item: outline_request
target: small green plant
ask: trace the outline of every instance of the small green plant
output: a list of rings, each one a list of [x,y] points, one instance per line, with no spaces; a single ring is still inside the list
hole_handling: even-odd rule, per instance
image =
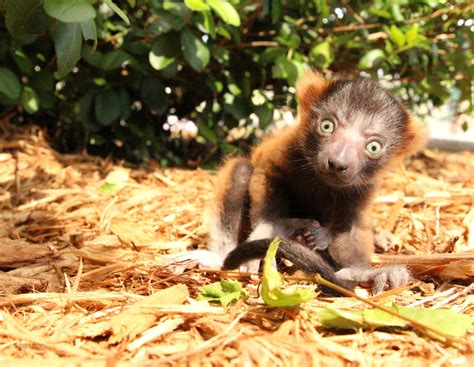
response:
[[[288,286],[284,287],[284,281],[282,275],[277,270],[272,267],[272,263],[275,259],[280,240],[279,238],[275,238],[270,245],[265,256],[264,260],[261,290],[261,295],[265,303],[270,306],[277,307],[287,307],[296,306],[313,299],[317,296],[317,293],[308,288],[303,288],[300,286]]]
[[[202,300],[210,302],[219,302],[222,306],[227,307],[231,303],[243,297],[248,297],[248,292],[244,289],[242,287],[241,283],[235,280],[222,279],[218,282],[215,282],[208,285],[202,287],[199,292],[198,300]]]

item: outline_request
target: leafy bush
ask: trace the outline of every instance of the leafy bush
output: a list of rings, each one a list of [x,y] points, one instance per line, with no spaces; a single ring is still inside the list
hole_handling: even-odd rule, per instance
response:
[[[5,107],[0,117],[7,117],[19,122],[34,122],[47,127],[58,147],[68,151],[86,148],[92,153],[111,154],[138,162],[153,158],[164,164],[201,164],[212,161],[223,152],[246,149],[259,131],[266,128],[273,118],[275,109],[295,106],[293,85],[307,65],[320,68],[330,75],[334,72],[357,73],[389,81],[397,94],[410,103],[430,102],[435,105],[445,102],[454,86],[461,92],[461,100],[470,100],[470,76],[472,72],[472,3],[468,1],[403,0],[362,2],[321,0],[210,0],[160,1],[130,0],[126,1],[96,0],[0,0],[0,104]]]

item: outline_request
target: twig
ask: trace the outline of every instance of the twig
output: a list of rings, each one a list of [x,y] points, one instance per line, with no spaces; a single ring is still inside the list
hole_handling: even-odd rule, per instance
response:
[[[353,9],[348,0],[344,0],[343,3],[345,7],[354,18],[358,22],[361,24],[365,24],[365,20]]]
[[[438,309],[445,306],[446,305],[455,299],[458,298],[463,295],[466,295],[474,291],[474,283],[473,283],[468,286],[462,290],[441,301],[435,305],[430,308],[433,309]]]
[[[437,293],[431,296],[423,298],[424,299],[419,300],[408,305],[408,307],[414,307],[422,305],[441,297],[444,297],[450,295],[456,291],[456,289],[454,288],[450,288],[445,291]]]
[[[409,324],[416,330],[422,334],[430,338],[435,338],[450,346],[456,347],[461,350],[467,350],[469,346],[465,342],[454,337],[448,335],[443,332],[400,314],[388,308],[363,297],[359,296],[353,292],[346,289],[326,280],[318,274],[313,278],[317,283],[332,289],[346,296],[355,298],[361,301],[385,312],[391,315],[399,318],[405,321]]]
[[[279,43],[275,41],[254,41],[252,42],[235,44],[227,45],[224,47],[229,49],[236,48],[255,47],[278,47]]]
[[[79,260],[79,264],[76,276],[73,283],[72,290],[73,293],[77,293],[82,275],[83,273],[83,264],[82,257],[80,257]]]
[[[157,339],[163,335],[171,332],[175,330],[179,326],[185,322],[185,318],[178,316],[171,319],[168,319],[149,329],[144,332],[142,336],[136,339],[127,346],[128,351],[134,351],[140,348],[144,345]]]

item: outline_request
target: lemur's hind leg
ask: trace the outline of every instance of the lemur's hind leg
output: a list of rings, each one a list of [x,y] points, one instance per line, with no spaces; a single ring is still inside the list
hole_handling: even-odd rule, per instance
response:
[[[220,170],[216,179],[214,200],[208,208],[206,216],[208,231],[207,249],[202,249],[176,254],[166,255],[164,260],[167,264],[186,262],[191,262],[202,268],[221,268],[225,258],[238,244],[242,236],[247,236],[249,233],[241,233],[248,224],[247,208],[249,183],[252,172],[252,167],[249,160],[245,158],[232,158],[226,162]]]
[[[228,160],[220,170],[216,181],[215,192],[215,199],[213,204],[210,208],[208,219],[208,240],[207,247],[210,251],[219,255],[223,260],[229,252],[233,250],[238,244],[241,239],[247,235],[244,232],[248,231],[245,227],[249,226],[248,221],[248,216],[249,184],[253,169],[250,162],[247,158],[239,157]]]

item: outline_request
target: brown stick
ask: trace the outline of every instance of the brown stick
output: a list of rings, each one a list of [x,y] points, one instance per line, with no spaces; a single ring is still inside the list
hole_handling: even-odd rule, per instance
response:
[[[465,279],[470,277],[474,277],[474,252],[465,252],[463,253],[447,253],[420,255],[404,255],[398,254],[394,255],[388,254],[373,254],[371,260],[372,264],[378,266],[383,266],[397,264],[402,264],[408,266],[415,275],[436,275],[446,280],[457,279]]]

